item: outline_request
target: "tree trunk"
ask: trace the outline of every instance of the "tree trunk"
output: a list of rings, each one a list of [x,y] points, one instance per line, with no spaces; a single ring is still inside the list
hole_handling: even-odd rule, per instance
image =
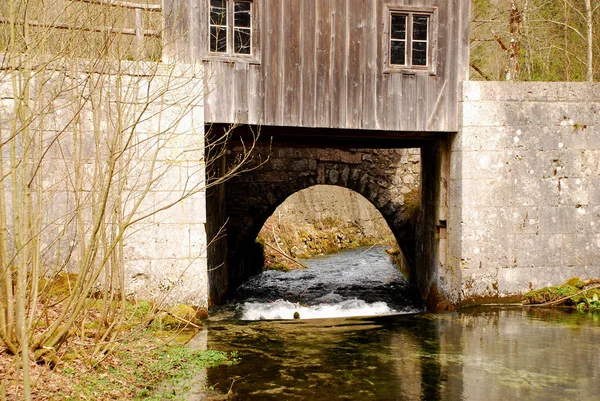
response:
[[[587,81],[592,82],[593,80],[593,17],[593,12],[591,2],[591,0],[585,0],[586,14],[587,36]]]
[[[511,0],[511,5],[509,15],[510,44],[508,47],[508,66],[506,76],[506,80],[508,81],[517,79],[519,68],[520,48],[521,44],[522,24],[522,18],[521,11],[519,7],[518,0]]]

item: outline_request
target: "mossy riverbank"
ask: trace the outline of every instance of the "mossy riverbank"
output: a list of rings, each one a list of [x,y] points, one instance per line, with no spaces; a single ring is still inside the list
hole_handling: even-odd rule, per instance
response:
[[[124,307],[110,319],[123,319],[118,335],[104,339],[101,334],[111,322],[100,322],[103,301],[89,298],[86,305],[87,317],[70,330],[66,342],[59,349],[46,349],[44,355],[32,355],[30,367],[33,384],[32,400],[36,401],[47,400],[139,400],[184,399],[183,395],[193,383],[188,380],[207,367],[222,364],[231,364],[237,361],[237,355],[218,351],[192,349],[185,344],[202,329],[202,323],[194,308],[184,305],[177,305],[163,309],[152,303],[143,301],[117,302]],[[19,399],[22,389],[21,363],[19,356],[9,354],[8,350],[0,341],[0,401]],[[64,288],[60,284],[71,277],[57,277],[56,288],[49,292],[53,297],[64,295]],[[60,313],[57,306],[46,310],[46,318],[51,321],[53,314]],[[104,347],[105,351],[97,353],[98,347]]]
[[[383,245],[391,247],[395,242],[392,234],[376,235],[368,234],[364,228],[357,222],[346,222],[332,218],[327,218],[322,220],[307,222],[301,225],[288,223],[277,223],[269,221],[265,224],[258,237],[258,242],[264,246],[265,269],[285,270],[284,271],[302,268],[301,259],[308,259],[313,257],[336,253],[343,250],[372,245]]]
[[[525,294],[525,303],[531,305],[550,306],[554,306],[558,305],[574,307],[583,311],[600,311],[600,279],[590,279],[585,281],[577,277],[573,277],[561,285],[557,286],[551,286],[536,290],[531,291]]]

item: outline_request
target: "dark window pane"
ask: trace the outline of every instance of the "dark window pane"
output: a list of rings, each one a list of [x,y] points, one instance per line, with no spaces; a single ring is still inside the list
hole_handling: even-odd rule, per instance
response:
[[[235,4],[235,11],[245,11],[249,12],[251,9],[251,3],[247,1],[236,1]]]
[[[227,52],[227,28],[223,27],[215,27],[213,25],[210,29],[210,52]]]
[[[413,42],[412,59],[412,64],[420,66],[427,66],[427,42]]]
[[[406,15],[392,15],[391,28],[391,39],[406,39]]]
[[[234,52],[238,54],[251,54],[251,29],[240,29],[236,28],[234,32]]]
[[[226,9],[211,8],[210,13],[210,24],[213,25],[226,25]]]
[[[245,27],[250,28],[251,26],[251,14],[249,10],[247,11],[241,11],[237,10],[237,3],[236,5],[236,9],[234,15],[234,26],[239,27]],[[247,3],[243,3],[241,4],[245,4]]]
[[[227,25],[226,17],[227,9],[226,4],[226,0],[211,0],[210,5],[210,25]]]
[[[406,42],[404,41],[391,41],[390,64],[395,65],[406,65],[406,58],[405,54]]]
[[[415,16],[413,19],[413,40],[427,40],[428,36],[428,17],[422,16]]]

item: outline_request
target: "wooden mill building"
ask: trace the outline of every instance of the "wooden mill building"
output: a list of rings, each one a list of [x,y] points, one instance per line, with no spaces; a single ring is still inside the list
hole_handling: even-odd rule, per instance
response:
[[[468,77],[468,60],[470,0],[163,0],[164,33],[163,38],[163,60],[198,64],[204,66],[204,81],[207,91],[204,101],[204,117],[207,130],[238,123],[240,135],[260,129],[262,138],[291,142],[300,147],[315,142],[327,149],[360,147],[367,148],[422,148],[422,216],[408,254],[415,255],[413,280],[434,307],[445,302],[445,295],[438,295],[437,272],[446,256],[445,234],[447,215],[446,188],[449,137],[459,129],[459,84]],[[248,205],[247,213],[239,216],[229,215],[232,196],[225,190],[207,194],[208,236],[215,234],[222,223],[228,220],[228,245],[215,242],[209,252],[209,280],[211,302],[221,299],[224,291],[257,271],[246,259],[255,238],[235,239],[243,230],[243,221],[257,219],[253,205]],[[273,206],[283,201],[282,197],[273,201]],[[446,292],[457,294],[454,287]]]
[[[468,73],[469,19],[469,0],[163,0],[165,27],[163,59],[205,64],[209,90],[205,105],[205,122],[210,123],[237,123],[254,125],[361,130],[389,132],[457,132],[458,83],[466,78]]]

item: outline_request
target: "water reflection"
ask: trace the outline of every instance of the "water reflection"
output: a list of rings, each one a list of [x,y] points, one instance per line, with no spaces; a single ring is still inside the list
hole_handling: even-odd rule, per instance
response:
[[[230,306],[236,308],[236,316],[243,320],[292,319],[296,311],[301,319],[379,315],[420,312],[425,310],[414,289],[394,265],[382,246],[349,250],[325,257],[305,260],[307,268],[288,272],[274,271],[267,271],[250,279],[238,289]]]
[[[223,399],[231,389],[228,400],[329,400],[333,399],[372,400],[595,400],[600,389],[600,323],[598,317],[555,310],[490,308],[476,309],[461,313],[436,315],[424,314],[380,317],[300,321],[264,321],[252,322],[218,321],[209,324],[207,346],[213,349],[238,352],[242,359],[240,364],[209,369],[201,380],[205,386],[213,386],[221,395],[212,392],[207,399]]]

